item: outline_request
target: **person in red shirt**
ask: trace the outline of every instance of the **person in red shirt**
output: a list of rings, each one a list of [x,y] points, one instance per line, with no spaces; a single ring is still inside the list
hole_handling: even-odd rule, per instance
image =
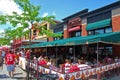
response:
[[[26,55],[26,56],[27,61],[30,57],[30,52],[31,51],[27,50]]]
[[[63,64],[62,69],[63,69],[65,73],[69,73],[68,72],[71,66],[71,61],[69,59],[65,59],[65,63]]]
[[[8,55],[7,53],[5,57],[5,62],[7,67],[7,71],[8,71],[10,77],[13,77],[13,73],[15,69],[14,66],[15,68],[15,56],[12,51],[9,51]]]
[[[47,61],[42,57],[40,61],[37,63],[40,65],[47,65]]]

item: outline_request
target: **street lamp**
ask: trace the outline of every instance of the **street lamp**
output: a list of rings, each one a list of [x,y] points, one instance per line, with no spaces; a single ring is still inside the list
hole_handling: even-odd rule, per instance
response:
[[[29,58],[27,62],[27,76],[26,74],[27,78],[26,76],[27,79],[25,80],[29,80],[29,69],[30,61],[31,49],[30,50],[31,46],[31,34],[32,22],[28,22],[29,27],[28,25],[29,34],[28,32],[29,36],[29,49],[30,53]]]

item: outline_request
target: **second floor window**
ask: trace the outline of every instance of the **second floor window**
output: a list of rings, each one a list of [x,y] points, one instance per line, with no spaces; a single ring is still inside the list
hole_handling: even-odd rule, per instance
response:
[[[63,39],[63,36],[59,37],[54,37],[54,41],[57,40]]]
[[[99,30],[95,30],[95,34],[103,34],[104,33],[104,29],[97,29]]]
[[[81,30],[76,31],[70,32],[70,37],[77,37],[81,36]]]
[[[111,28],[106,28],[105,30],[105,34],[106,33],[112,32],[112,28],[110,27]]]
[[[76,31],[78,32],[75,32],[75,35],[76,37],[81,36],[81,32],[80,31]]]
[[[108,33],[112,32],[112,27],[108,26],[110,27],[101,28],[101,29],[92,30],[88,31],[88,35],[92,35],[101,34]]]

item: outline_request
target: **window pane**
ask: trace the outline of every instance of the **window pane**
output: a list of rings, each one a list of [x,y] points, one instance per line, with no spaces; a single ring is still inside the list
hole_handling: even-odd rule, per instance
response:
[[[112,28],[110,27],[111,28],[106,28],[105,30],[105,34],[106,33],[112,32]]]
[[[76,32],[75,35],[76,37],[80,36],[80,32]]]
[[[112,56],[112,47],[106,47],[106,55],[110,56],[111,54]]]
[[[94,35],[94,31],[88,31],[88,35]]]
[[[103,34],[104,33],[104,29],[99,29],[101,30],[95,30],[95,34]]]

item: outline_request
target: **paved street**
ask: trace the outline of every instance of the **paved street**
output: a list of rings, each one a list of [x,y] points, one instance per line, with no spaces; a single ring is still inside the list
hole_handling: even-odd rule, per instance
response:
[[[0,68],[0,80],[26,80],[26,72],[22,70],[22,69],[17,66],[15,67],[14,78],[9,78],[8,72],[7,72],[5,64],[2,71]]]

